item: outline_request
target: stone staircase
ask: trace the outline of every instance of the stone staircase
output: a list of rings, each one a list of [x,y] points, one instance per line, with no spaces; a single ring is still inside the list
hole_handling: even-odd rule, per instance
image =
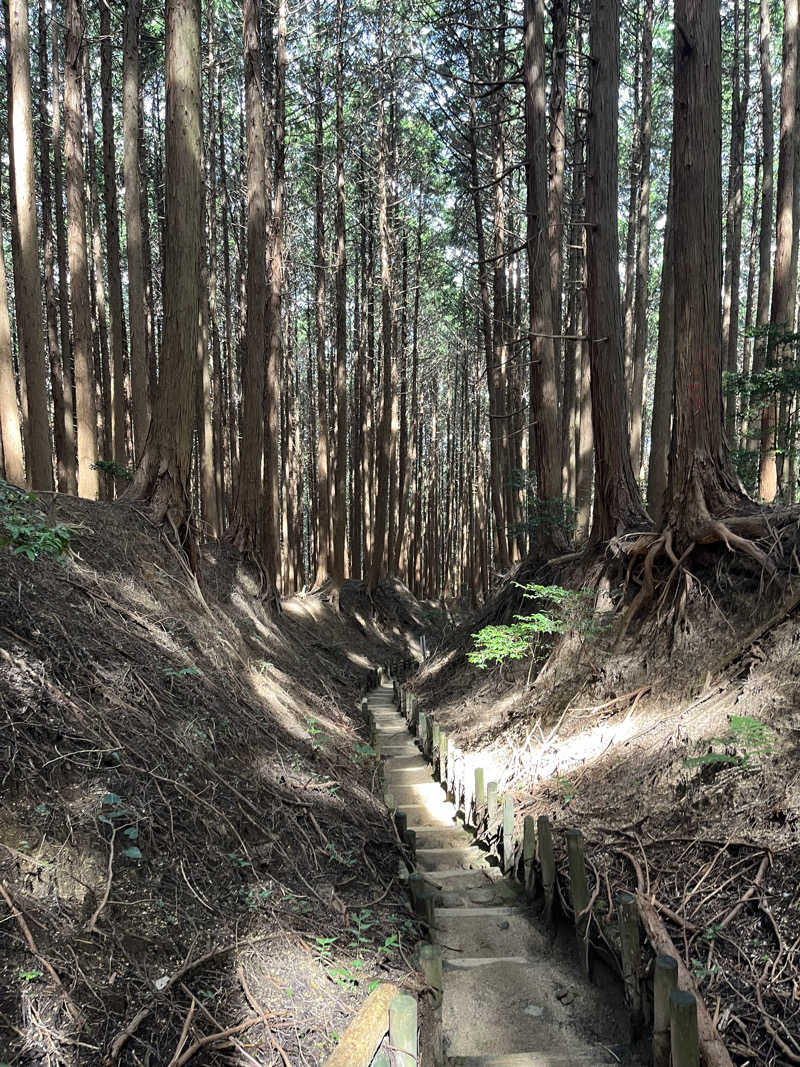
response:
[[[435,895],[430,940],[442,948],[441,1034],[444,1063],[457,1067],[560,1067],[641,1062],[631,1052],[629,1021],[618,990],[591,984],[582,974],[573,940],[566,936],[554,942],[552,932],[538,925],[519,884],[507,879],[466,828],[410,736],[405,721],[395,705],[392,682],[382,682],[368,696],[368,707],[374,717],[376,743],[384,762],[384,789],[416,835],[415,869]]]

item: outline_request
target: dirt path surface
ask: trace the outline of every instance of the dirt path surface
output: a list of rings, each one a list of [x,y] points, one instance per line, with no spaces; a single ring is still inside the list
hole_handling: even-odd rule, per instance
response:
[[[557,1067],[568,1064],[640,1063],[632,1044],[627,1012],[613,980],[602,980],[593,985],[582,974],[571,936],[557,936],[537,922],[524,897],[522,887],[506,878],[477,845],[409,735],[395,703],[391,683],[383,682],[368,695],[368,706],[375,720],[376,740],[385,761],[385,788],[416,834],[416,868],[435,895],[431,941],[441,946],[443,963],[442,1040],[446,1063],[459,1067]]]

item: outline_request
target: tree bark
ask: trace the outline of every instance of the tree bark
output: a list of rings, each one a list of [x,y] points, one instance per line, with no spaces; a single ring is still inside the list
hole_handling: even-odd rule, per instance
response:
[[[798,0],[784,0],[784,15],[780,132],[777,187],[776,195],[777,207],[776,241],[769,329],[780,334],[792,331],[794,316],[792,296],[791,262],[793,227],[793,200],[797,79]],[[768,398],[762,413],[758,496],[766,502],[773,502],[778,489],[776,455],[777,401],[773,393]],[[766,367],[778,369],[787,356],[787,345],[771,335],[767,344]]]
[[[244,553],[258,558],[261,545],[262,466],[264,450],[263,398],[264,394],[265,312],[267,301],[266,260],[266,210],[265,155],[258,0],[245,0],[243,7],[243,34],[246,120],[247,128],[247,218],[246,345],[242,363],[241,452],[232,522],[226,536]],[[220,135],[221,147],[224,141],[222,129]],[[224,157],[220,163],[224,173]]]
[[[731,73],[732,88],[730,154],[726,217],[726,243],[723,291],[723,317],[722,336],[724,368],[729,375],[736,375],[738,363],[739,292],[741,269],[744,153],[747,111],[749,104],[749,24],[750,2],[744,3],[744,29],[741,47],[739,30],[740,6],[737,0],[734,5],[734,54]],[[735,442],[737,393],[727,387],[724,396],[726,434],[731,445]]]
[[[658,327],[658,337],[647,491],[647,509],[654,523],[659,526],[664,513],[668,477],[674,374],[675,340],[674,203],[674,146],[670,153],[670,171],[660,289]]]
[[[665,526],[669,526],[679,554],[692,542],[706,538],[713,515],[725,515],[740,499],[736,480],[730,468],[724,436],[721,380],[722,368],[721,263],[721,37],[719,8],[699,0],[677,0],[675,7],[674,75],[674,249],[681,253],[680,270],[675,270],[675,327],[674,408]]]
[[[558,428],[558,393],[555,367],[554,324],[552,312],[552,267],[547,208],[544,43],[544,0],[524,0],[524,58],[526,165],[526,243],[528,267],[530,379],[530,418],[532,423],[533,457],[537,481],[536,490],[540,512],[531,539],[531,549],[540,553],[567,546],[560,524],[562,495],[560,438]]]
[[[647,521],[631,466],[626,412],[618,267],[617,205],[618,201],[618,112],[619,0],[592,0],[589,42],[593,61],[587,145],[586,215],[591,225],[587,237],[587,293],[592,415],[595,456],[595,501],[591,540],[599,543]]]
[[[262,542],[262,556],[273,606],[278,605],[276,601],[280,551],[279,456],[279,417],[278,406],[282,319],[281,304],[283,277],[283,226],[285,183],[285,132],[286,110],[285,104],[287,56],[286,45],[288,0],[279,0],[277,27],[274,129],[275,158],[274,165],[274,192],[271,223],[272,227],[268,281],[268,310],[267,319],[268,335],[264,398],[264,488]]]
[[[68,451],[75,446],[71,433],[68,440],[66,430],[62,354],[60,346],[58,317],[59,311],[55,279],[55,255],[53,225],[53,201],[50,165],[51,145],[51,126],[47,111],[49,93],[48,76],[48,40],[44,0],[39,0],[38,19],[39,99],[39,141],[43,244],[47,342],[53,403],[53,431],[56,461],[56,485],[59,492],[66,493],[70,488],[68,477],[69,460]]]
[[[318,426],[317,449],[317,535],[318,546],[315,585],[319,586],[331,572],[329,454],[325,310],[325,249],[323,171],[324,164],[323,145],[323,102],[321,74],[322,55],[315,64],[315,131],[314,154],[315,186],[315,324],[317,380],[317,410]]]
[[[20,421],[14,375],[5,263],[3,254],[2,223],[0,218],[0,443],[2,447],[3,475],[6,481],[21,488],[25,485],[25,472]]]
[[[24,365],[26,406],[22,406],[28,478],[33,490],[52,490],[54,486],[43,347],[41,277],[39,268],[30,71],[28,12],[25,0],[9,0],[10,141],[16,209],[12,216],[12,224],[16,229],[16,245],[19,254],[14,265],[17,327],[20,359]]]
[[[131,401],[135,457],[137,461],[141,459],[151,417],[148,375],[146,304],[138,142],[139,138],[139,38],[140,0],[126,0],[124,33],[123,72],[123,172],[124,176],[129,318],[129,356],[132,394]]]
[[[70,326],[66,228],[64,211],[63,178],[63,158],[61,140],[61,129],[59,47],[58,21],[53,18],[51,44],[51,87],[53,166],[53,182],[56,240],[56,258],[59,279],[58,290],[63,406],[64,472],[66,492],[77,495],[76,448],[74,418],[72,351]]]
[[[638,205],[636,276],[633,314],[634,326],[631,384],[631,462],[634,476],[638,478],[643,462],[643,399],[648,339],[648,322],[650,215],[650,169],[652,113],[652,57],[654,12],[652,0],[644,0],[641,28],[641,97],[639,150]]]
[[[117,188],[117,169],[115,149],[113,99],[113,82],[111,9],[109,4],[101,3],[100,8],[103,163],[103,191],[105,212],[109,297],[111,354],[111,376],[112,458],[123,466],[125,461],[125,396],[124,373],[125,351],[124,322]]]
[[[84,190],[82,86],[86,24],[82,0],[66,0],[65,11],[66,30],[64,94],[67,221],[67,238],[71,291],[77,434],[78,494],[96,500],[99,486],[98,472],[93,468],[97,461],[97,415],[95,383],[92,365],[89,279],[85,223],[85,203]]]
[[[168,522],[188,555],[191,566],[196,567],[196,548],[191,525],[190,466],[195,404],[195,368],[198,328],[200,245],[202,219],[200,61],[200,0],[166,0],[165,86],[166,90],[166,222],[164,276],[164,320],[159,387],[147,439],[130,492],[131,496],[149,502],[155,522]]]
[[[345,131],[344,126],[344,58],[345,0],[337,0],[336,37],[336,203],[335,227],[336,255],[335,277],[336,297],[336,378],[337,422],[336,451],[333,578],[336,586],[339,590],[344,582],[345,570],[346,511],[347,503],[347,310],[346,304],[347,294],[346,214],[344,160]]]

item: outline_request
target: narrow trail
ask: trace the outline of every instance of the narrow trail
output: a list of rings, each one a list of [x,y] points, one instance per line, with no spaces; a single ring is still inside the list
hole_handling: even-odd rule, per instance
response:
[[[415,870],[434,893],[430,941],[441,946],[443,968],[441,1018],[444,1063],[456,1067],[566,1067],[570,1064],[640,1064],[632,1049],[629,1020],[612,974],[595,974],[595,985],[583,976],[571,930],[557,934],[538,923],[519,884],[505,877],[465,826],[463,812],[456,812],[409,733],[395,702],[391,682],[382,682],[368,694],[368,706],[375,718],[377,743],[384,762],[384,788],[416,834]]]

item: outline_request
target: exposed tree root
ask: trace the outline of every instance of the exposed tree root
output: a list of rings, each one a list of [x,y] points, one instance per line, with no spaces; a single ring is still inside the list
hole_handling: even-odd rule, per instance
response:
[[[700,522],[688,523],[682,515],[682,523],[674,511],[661,531],[642,534],[627,546],[619,546],[627,561],[625,585],[629,586],[641,568],[641,585],[626,609],[617,639],[617,645],[623,641],[635,619],[653,606],[661,619],[671,592],[677,582],[678,593],[671,611],[673,628],[679,625],[684,615],[686,602],[695,579],[687,564],[697,546],[723,545],[730,553],[737,553],[753,562],[772,579],[778,576],[780,566],[771,555],[784,544],[780,531],[800,520],[800,509],[789,508],[776,512],[764,510],[755,513],[729,516],[723,519],[712,517],[705,507],[700,506]],[[670,563],[670,570],[658,583],[655,567],[662,556]],[[772,536],[773,544],[770,554],[763,550],[755,541]],[[679,539],[684,545],[679,557],[676,553],[674,545]]]

